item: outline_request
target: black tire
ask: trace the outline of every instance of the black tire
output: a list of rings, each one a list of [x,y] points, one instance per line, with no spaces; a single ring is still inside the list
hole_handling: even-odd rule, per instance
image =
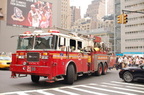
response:
[[[69,65],[67,69],[67,74],[65,78],[67,79],[65,80],[67,84],[73,85],[72,84],[74,83],[75,77],[76,73],[75,75],[75,70],[73,65]]]
[[[32,82],[37,83],[39,82],[40,76],[35,75],[31,75],[31,78]]]
[[[133,78],[134,80],[132,73],[128,71],[127,71],[123,73],[123,79],[125,82],[129,82],[127,83],[133,82]]]
[[[102,73],[104,76],[107,72],[108,68],[107,64],[104,64]]]
[[[95,72],[95,75],[100,76],[102,73],[102,68],[103,68],[102,64],[99,64],[98,67],[98,71]]]

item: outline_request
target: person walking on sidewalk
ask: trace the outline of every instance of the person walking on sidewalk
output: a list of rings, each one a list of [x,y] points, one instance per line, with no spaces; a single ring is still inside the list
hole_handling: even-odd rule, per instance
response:
[[[123,68],[122,63],[123,65],[123,57],[121,55],[118,60],[120,70],[121,69]]]

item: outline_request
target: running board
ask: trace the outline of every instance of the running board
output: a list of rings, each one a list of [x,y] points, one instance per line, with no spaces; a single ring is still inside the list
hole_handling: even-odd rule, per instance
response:
[[[27,77],[27,74],[18,74],[18,77]]]
[[[53,79],[56,81],[59,81],[64,80],[64,77],[62,76],[57,76]]]
[[[83,76],[83,73],[79,73],[78,76]]]

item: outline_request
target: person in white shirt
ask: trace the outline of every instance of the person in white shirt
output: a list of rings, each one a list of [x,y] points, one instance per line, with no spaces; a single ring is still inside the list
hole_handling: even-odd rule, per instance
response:
[[[35,5],[33,3],[31,6],[31,9],[28,14],[28,21],[30,25],[31,26],[35,27],[39,27],[40,22],[41,18],[40,13],[39,15],[39,10],[35,8]]]
[[[139,66],[140,62],[140,60],[139,56],[136,56],[135,61],[135,66]]]
[[[118,60],[120,68],[121,70],[123,67],[123,57],[121,55]]]

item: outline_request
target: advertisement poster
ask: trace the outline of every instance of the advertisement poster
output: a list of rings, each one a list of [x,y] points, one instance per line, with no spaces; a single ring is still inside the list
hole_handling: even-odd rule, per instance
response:
[[[19,26],[26,27],[24,26],[28,27],[32,27],[45,28],[52,27],[52,3],[40,1],[38,0],[6,0],[8,1],[7,10],[7,25]]]

